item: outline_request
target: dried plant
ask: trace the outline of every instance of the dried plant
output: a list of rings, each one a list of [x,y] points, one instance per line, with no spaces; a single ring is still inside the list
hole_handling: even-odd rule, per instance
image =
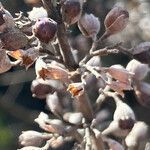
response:
[[[149,67],[150,63],[150,42],[144,42],[134,47],[130,50],[122,46],[122,43],[117,43],[113,45],[98,49],[99,45],[103,46],[103,42],[109,37],[122,31],[127,25],[129,21],[129,14],[127,10],[119,6],[113,7],[107,15],[104,21],[105,31],[103,35],[99,34],[101,24],[100,19],[93,14],[84,13],[83,9],[87,2],[83,0],[40,0],[27,0],[27,2],[33,4],[40,3],[42,7],[38,8],[34,7],[32,11],[28,13],[28,18],[21,12],[17,18],[13,18],[9,12],[0,4],[0,59],[0,73],[4,73],[12,67],[19,65],[23,65],[27,71],[35,62],[36,79],[32,81],[31,87],[31,91],[34,97],[45,100],[48,108],[54,116],[41,112],[35,121],[44,132],[42,133],[34,131],[23,131],[19,138],[19,142],[24,147],[19,150],[47,150],[50,148],[57,148],[70,141],[74,141],[74,150],[122,150],[126,149],[131,150],[136,150],[147,149],[150,139],[150,130],[148,125],[144,122],[137,120],[133,110],[124,100],[124,91],[129,90],[133,90],[139,103],[146,107],[150,107],[150,84],[143,81],[150,71]],[[68,30],[70,30],[70,26],[77,23],[80,31],[86,37],[91,38],[92,42],[91,48],[87,50],[83,57],[80,57],[80,50],[76,53],[69,41]],[[117,54],[123,53],[133,58],[128,64],[126,68],[117,64],[107,67],[101,65],[101,57],[105,55]],[[113,115],[113,120],[106,124],[104,120],[107,113],[102,112],[101,106],[107,99],[107,97],[111,97],[114,101],[116,105],[116,109]],[[96,100],[89,97],[89,88],[97,88],[99,95]],[[10,57],[16,60],[12,62]],[[99,128],[103,125],[103,129]]]

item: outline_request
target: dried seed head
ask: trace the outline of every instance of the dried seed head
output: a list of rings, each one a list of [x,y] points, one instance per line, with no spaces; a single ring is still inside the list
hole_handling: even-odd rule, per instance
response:
[[[126,67],[126,69],[130,72],[131,72],[135,74],[134,78],[138,80],[143,80],[145,78],[149,71],[149,66],[145,64],[143,64],[138,61],[134,59],[130,61]]]
[[[69,25],[76,23],[79,19],[81,15],[83,2],[81,1],[83,0],[66,0],[63,4],[61,10],[62,16],[65,23]]]
[[[80,125],[82,122],[83,117],[82,113],[78,112],[79,113],[65,113],[63,117],[64,119],[65,120],[71,123],[76,125]]]
[[[88,37],[92,37],[93,39],[94,41],[96,37],[96,36],[98,33],[100,29],[100,23],[99,19],[92,14],[84,14],[80,19],[78,23],[78,26],[83,35]]]
[[[29,13],[28,11],[28,16],[30,20],[35,21],[39,19],[48,17],[48,15],[46,11],[43,7],[33,7],[33,8]]]
[[[137,97],[137,101],[143,106],[150,108],[150,98],[149,100],[150,94],[150,84],[144,82],[140,82],[139,85],[137,85],[134,87],[135,93]]]
[[[5,9],[4,8],[0,2],[0,31],[2,34],[5,30],[6,32],[6,29],[10,28],[14,28],[15,26],[15,25],[12,15]]]
[[[147,138],[149,130],[148,125],[147,126],[144,122],[140,122],[140,121],[136,123],[135,122],[134,126],[131,131],[128,135],[125,140],[126,144],[129,148],[133,148],[137,146],[138,144],[139,146],[139,142],[142,141],[143,141]]]
[[[38,20],[37,21],[33,27],[33,33],[41,42],[48,43],[52,41],[55,37],[57,30],[57,24],[54,20],[47,18],[42,18]]]
[[[49,144],[52,148],[56,149],[63,145],[65,141],[64,142],[64,137],[60,136],[58,137],[54,137],[49,140]]]
[[[10,68],[11,70],[12,65],[10,60],[6,53],[7,52],[3,49],[0,49],[0,74],[5,72],[9,70]]]
[[[63,111],[59,100],[58,96],[56,92],[52,93],[54,94],[48,94],[46,97],[46,103],[51,112],[55,115],[58,116],[62,115]]]
[[[23,131],[21,135],[19,137],[19,141],[21,145],[26,146],[40,146],[44,140],[44,135],[42,133],[30,130],[28,131]]]
[[[127,25],[129,18],[129,13],[127,12],[128,11],[118,6],[115,6],[107,15],[104,22],[106,30],[105,35],[106,37],[110,35],[115,34],[123,30]]]
[[[52,93],[54,91],[52,87],[46,83],[43,83],[45,82],[41,79],[36,79],[32,81],[31,87],[31,91],[33,95],[33,97],[36,97],[40,99],[45,99],[47,94],[50,93]]]
[[[150,42],[144,42],[138,45],[138,46],[134,48],[133,53],[133,57],[143,63],[150,64],[150,58],[149,60],[150,56]]]

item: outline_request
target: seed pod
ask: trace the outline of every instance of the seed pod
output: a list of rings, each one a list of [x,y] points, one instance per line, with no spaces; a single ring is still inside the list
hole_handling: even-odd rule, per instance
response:
[[[48,107],[53,114],[57,116],[61,116],[63,112],[63,110],[60,103],[58,96],[56,92],[52,93],[54,94],[48,94],[46,97],[46,103]]]
[[[0,74],[5,72],[9,70],[10,68],[11,70],[12,65],[10,60],[6,53],[7,52],[3,49],[0,49]]]
[[[130,107],[131,106],[129,106],[125,103],[119,100],[117,101],[116,102],[116,109],[114,113],[113,120],[117,121],[127,119],[129,119],[132,118],[130,119],[135,120],[135,115],[133,111]]]
[[[6,32],[6,29],[13,28],[15,27],[15,25],[12,15],[5,9],[4,8],[0,2],[0,31],[2,34],[5,30]]]
[[[149,100],[150,94],[150,84],[144,82],[140,82],[139,85],[134,86],[135,93],[137,98],[137,100],[142,106],[150,108],[150,98]]]
[[[26,146],[40,146],[44,141],[45,140],[49,139],[50,137],[47,136],[47,137],[43,134],[42,133],[30,130],[28,131],[23,131],[21,135],[19,137],[19,141],[21,145]]]
[[[33,33],[35,36],[36,37],[42,42],[47,43],[51,42],[55,37],[57,30],[57,23],[53,20],[49,18],[42,18],[38,20],[37,21],[33,27]]]
[[[147,64],[143,64],[138,61],[134,59],[132,60],[127,64],[126,69],[130,72],[134,73],[135,74],[134,78],[138,80],[143,80],[145,78],[149,71],[149,66]]]
[[[36,79],[32,81],[31,88],[32,96],[35,97],[39,98],[40,99],[45,99],[47,94],[54,92],[54,89],[49,85],[41,79]]]
[[[63,19],[63,20],[66,24],[71,25],[77,22],[79,19],[81,15],[83,2],[81,1],[83,0],[66,0],[63,4],[61,10],[62,15]]]
[[[25,34],[18,29],[16,28],[12,28],[8,30],[0,35],[0,40],[1,38],[2,45],[5,49],[14,50],[23,48],[27,45],[28,41],[28,40]]]
[[[129,13],[127,12],[128,11],[118,6],[115,6],[107,15],[104,22],[106,30],[103,36],[103,39],[108,37],[109,36],[113,34],[115,34],[123,30],[127,25],[129,18]]]
[[[131,131],[128,135],[125,140],[126,144],[128,147],[129,148],[137,148],[135,147],[139,146],[140,142],[145,140],[147,138],[149,130],[148,125],[143,122],[140,122],[140,121],[136,123],[135,122],[134,126]]]
[[[94,41],[96,37],[96,36],[98,33],[100,29],[100,23],[99,19],[92,14],[84,14],[80,19],[78,23],[78,26],[83,35],[87,37],[92,37],[93,39]]]
[[[133,57],[142,63],[150,64],[150,42],[144,42],[140,44],[136,47],[134,49],[132,53],[133,53]]]

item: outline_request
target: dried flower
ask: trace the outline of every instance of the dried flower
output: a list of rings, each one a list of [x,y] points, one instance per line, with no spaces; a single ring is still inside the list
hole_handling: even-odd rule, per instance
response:
[[[83,2],[81,1],[83,0],[66,0],[63,4],[61,10],[62,15],[63,19],[64,22],[69,25],[76,23],[79,19],[81,15]]]
[[[79,96],[83,94],[84,90],[84,88],[83,83],[79,82],[80,83],[73,83],[69,84],[68,89],[67,89],[72,95],[73,96]]]
[[[58,96],[56,92],[52,93],[54,94],[48,94],[46,97],[46,102],[48,107],[53,114],[57,116],[61,116],[63,112],[63,110],[60,103]]]
[[[94,41],[96,37],[96,36],[98,33],[100,29],[100,23],[99,19],[92,14],[84,14],[80,19],[78,23],[78,26],[83,35],[88,37],[92,37],[93,39]]]
[[[29,13],[28,11],[28,16],[30,20],[35,21],[39,19],[48,17],[48,15],[46,11],[43,7],[33,7],[33,8]]]
[[[26,68],[26,70],[33,64],[39,55],[39,52],[37,48],[35,47],[31,48],[30,48],[26,50],[20,50],[22,49],[8,52],[8,56],[9,55],[14,58],[18,60],[21,59],[22,61],[21,65],[24,65]]]
[[[47,43],[51,42],[54,38],[56,34],[57,30],[57,23],[53,20],[49,18],[42,18],[38,20],[37,21],[33,27],[33,34],[42,42]]]
[[[23,131],[21,135],[19,137],[19,141],[21,145],[26,146],[40,146],[44,141],[45,139],[46,141],[46,136],[43,134],[42,133],[30,130],[28,131]]]
[[[115,6],[107,15],[104,22],[106,30],[103,36],[103,38],[105,38],[113,34],[115,34],[123,30],[127,25],[129,18],[129,13],[127,12],[128,11],[118,6]]]
[[[149,71],[149,66],[147,64],[143,64],[138,61],[134,59],[130,61],[126,67],[126,68],[129,72],[133,72],[135,74],[134,78],[138,80],[143,80],[145,78]]]
[[[142,122],[138,121],[140,122],[135,123],[134,126],[131,131],[128,135],[125,140],[126,144],[128,147],[129,148],[135,148],[139,145],[141,140],[143,141],[147,138],[149,130],[148,125],[143,122]]]
[[[136,47],[134,49],[132,53],[133,53],[133,57],[138,60],[142,63],[150,64],[150,58],[149,60],[150,56],[150,42],[144,42],[140,44]]]

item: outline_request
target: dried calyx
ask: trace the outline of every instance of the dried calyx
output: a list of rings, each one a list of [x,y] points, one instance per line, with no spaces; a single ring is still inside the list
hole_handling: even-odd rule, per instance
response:
[[[38,20],[37,21],[33,27],[33,33],[41,42],[48,43],[54,40],[55,36],[57,32],[57,24],[54,20],[47,18],[42,18]]]

